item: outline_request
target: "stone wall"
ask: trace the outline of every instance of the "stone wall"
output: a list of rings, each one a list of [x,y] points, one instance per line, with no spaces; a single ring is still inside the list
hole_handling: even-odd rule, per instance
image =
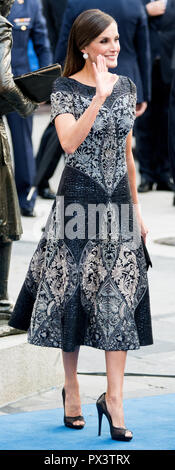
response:
[[[46,348],[34,346],[27,343],[27,338],[26,334],[22,334],[18,335],[13,335],[0,338],[0,407],[8,403],[41,391],[46,390],[52,387],[61,385],[64,379],[61,350],[51,348]]]

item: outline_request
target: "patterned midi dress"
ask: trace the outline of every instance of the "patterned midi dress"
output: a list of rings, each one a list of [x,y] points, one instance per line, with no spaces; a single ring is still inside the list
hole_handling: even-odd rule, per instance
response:
[[[65,154],[65,165],[61,178],[56,197],[49,215],[45,230],[30,263],[27,274],[20,292],[9,325],[27,331],[29,343],[40,346],[60,348],[65,351],[74,351],[77,345],[84,345],[105,350],[124,350],[137,349],[141,346],[153,344],[147,268],[143,245],[135,218],[128,177],[126,161],[126,137],[134,125],[136,101],[136,87],[130,79],[120,75],[112,93],[104,102],[87,137],[74,153]],[[72,113],[77,120],[88,107],[96,91],[95,87],[85,85],[71,78],[61,77],[55,81],[51,98],[51,118],[53,122],[56,116],[65,113]]]

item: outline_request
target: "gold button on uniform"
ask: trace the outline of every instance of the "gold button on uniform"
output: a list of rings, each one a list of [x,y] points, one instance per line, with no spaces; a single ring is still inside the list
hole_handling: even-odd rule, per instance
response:
[[[19,4],[23,4],[24,2],[24,0],[17,0]]]
[[[24,31],[27,29],[25,25],[23,25],[22,27],[21,25],[21,30]]]

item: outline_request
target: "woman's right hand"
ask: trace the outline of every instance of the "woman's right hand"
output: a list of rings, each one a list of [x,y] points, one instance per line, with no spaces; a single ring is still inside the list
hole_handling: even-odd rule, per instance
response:
[[[106,98],[111,95],[115,83],[117,79],[117,75],[109,72],[106,66],[106,62],[104,56],[98,54],[97,59],[97,64],[93,62],[93,67],[96,83],[96,97],[100,99],[105,101]]]

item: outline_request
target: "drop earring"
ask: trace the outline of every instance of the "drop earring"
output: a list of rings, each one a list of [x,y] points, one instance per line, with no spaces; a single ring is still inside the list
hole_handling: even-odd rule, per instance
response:
[[[83,57],[85,60],[88,59],[88,53],[84,53],[83,56]]]

